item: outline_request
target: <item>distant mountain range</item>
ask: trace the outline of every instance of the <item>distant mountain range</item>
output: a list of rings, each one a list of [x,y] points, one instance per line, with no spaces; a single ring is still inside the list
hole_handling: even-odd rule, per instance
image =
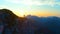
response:
[[[41,27],[44,28],[49,28],[47,29],[57,34],[60,34],[60,17],[53,16],[45,17],[40,17],[29,15],[25,17],[28,19],[30,19],[35,21],[34,24],[34,25],[38,27],[38,31]]]

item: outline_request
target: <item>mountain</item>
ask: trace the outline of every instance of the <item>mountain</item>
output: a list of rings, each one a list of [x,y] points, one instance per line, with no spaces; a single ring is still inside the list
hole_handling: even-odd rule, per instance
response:
[[[52,33],[55,34],[60,34],[60,17],[53,16],[45,17],[40,17],[29,15],[25,18],[30,19],[36,21],[35,23],[34,21],[34,26],[38,27],[37,28],[37,30],[41,30],[42,27],[42,31],[44,29],[45,30],[46,29],[50,31],[51,33],[50,34],[52,34]]]

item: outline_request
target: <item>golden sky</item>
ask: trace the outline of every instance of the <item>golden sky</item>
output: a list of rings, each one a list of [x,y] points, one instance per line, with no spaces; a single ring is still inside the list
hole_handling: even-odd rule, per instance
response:
[[[43,11],[28,11],[30,12],[26,11],[21,11],[17,12],[19,11],[14,11],[15,14],[21,17],[24,17],[24,15],[27,16],[28,15],[32,15],[40,17],[52,16],[58,16],[60,15],[56,12],[52,13],[54,12],[50,12],[45,10],[45,12]]]
[[[26,16],[29,15],[42,16],[60,16],[60,0],[0,0],[0,10],[2,8],[6,8],[11,10],[17,15],[23,17],[25,14]]]

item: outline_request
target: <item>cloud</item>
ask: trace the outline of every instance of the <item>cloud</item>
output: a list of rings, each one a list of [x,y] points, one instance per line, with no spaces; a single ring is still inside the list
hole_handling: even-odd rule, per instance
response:
[[[15,3],[20,3],[20,0],[5,0],[6,2]]]
[[[57,4],[58,5],[60,5],[60,0],[40,0],[40,2],[44,5],[48,5],[53,6]]]
[[[0,9],[9,9],[14,11],[14,8],[11,7],[6,5],[0,5]]]
[[[5,5],[0,5],[0,9],[6,8],[10,8]]]
[[[28,5],[38,5],[36,6],[43,5],[47,5],[54,6],[56,4],[60,5],[60,1],[58,0],[4,0],[11,3],[19,4]]]

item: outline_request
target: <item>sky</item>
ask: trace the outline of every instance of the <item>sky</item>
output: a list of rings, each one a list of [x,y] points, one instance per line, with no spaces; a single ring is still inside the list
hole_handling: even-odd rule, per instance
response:
[[[60,16],[60,0],[0,0],[0,9],[3,9],[4,8],[12,10],[16,15],[21,16],[27,15],[31,15],[40,16],[38,17],[43,16]]]

